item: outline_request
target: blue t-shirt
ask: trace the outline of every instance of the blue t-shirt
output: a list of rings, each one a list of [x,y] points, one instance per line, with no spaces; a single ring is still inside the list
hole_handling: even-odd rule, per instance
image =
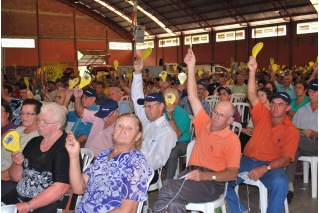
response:
[[[147,192],[147,184],[153,171],[148,166],[145,158],[141,152],[137,149],[125,152],[109,160],[108,159],[109,155],[115,149],[111,148],[102,152],[84,173],[89,176],[85,192],[75,212],[82,213],[102,212],[104,213],[120,207],[122,199],[129,200],[133,200],[139,202],[146,200]]]
[[[188,114],[181,106],[177,105],[173,113],[173,117],[175,121],[178,128],[180,129],[181,133],[180,137],[178,138],[177,142],[188,142],[191,140],[190,129],[190,119]],[[168,116],[166,110],[165,111],[165,116],[168,121]]]
[[[73,130],[74,135],[76,138],[83,134],[87,136],[89,135],[93,124],[91,123],[82,123],[82,119],[76,115],[75,111],[70,111],[68,114],[68,121],[73,122],[74,122],[74,124],[71,129],[72,132]],[[95,104],[92,105],[92,106],[87,109],[92,111],[99,110],[98,106]]]

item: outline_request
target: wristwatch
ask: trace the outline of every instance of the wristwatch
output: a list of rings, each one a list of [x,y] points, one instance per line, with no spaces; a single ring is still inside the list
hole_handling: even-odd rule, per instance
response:
[[[29,208],[28,212],[33,212],[34,211],[31,206],[30,203],[30,201],[27,202],[28,206],[28,210]]]
[[[216,180],[216,176],[214,174],[212,177],[212,180]]]
[[[168,121],[170,121],[174,120],[173,116],[172,118],[168,118]]]
[[[270,165],[268,164],[267,163],[266,167],[269,172],[271,169]]]

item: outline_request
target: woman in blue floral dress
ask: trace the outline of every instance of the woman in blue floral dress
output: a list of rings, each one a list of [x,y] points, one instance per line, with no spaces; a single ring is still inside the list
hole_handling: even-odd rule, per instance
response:
[[[139,119],[133,113],[127,113],[121,115],[116,121],[113,135],[114,147],[103,151],[86,170],[82,174],[79,162],[80,145],[76,140],[72,132],[68,136],[66,140],[66,147],[69,153],[70,161],[70,181],[72,190],[76,194],[84,194],[80,202],[76,208],[76,212],[85,212],[89,213],[96,212],[116,212],[120,210],[123,212],[136,212],[138,207],[139,202],[146,200],[147,192],[147,183],[153,171],[149,168],[143,155],[139,150],[142,140],[142,125]]]

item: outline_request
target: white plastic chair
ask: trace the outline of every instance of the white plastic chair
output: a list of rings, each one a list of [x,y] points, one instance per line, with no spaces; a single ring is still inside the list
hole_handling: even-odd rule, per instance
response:
[[[83,172],[88,168],[94,157],[94,152],[91,150],[87,148],[81,148],[80,153],[81,151],[81,155],[83,162],[83,168],[82,170]],[[75,207],[76,210],[76,207],[80,201],[82,197],[82,195],[78,195]]]
[[[226,183],[225,186],[225,190],[223,194],[216,200],[210,202],[204,203],[190,203],[186,205],[186,209],[191,211],[193,213],[201,211],[205,213],[212,213],[214,212],[216,208],[221,207],[223,213],[226,213],[225,198],[227,190],[227,184],[229,183]],[[187,154],[186,159],[187,157],[187,164],[189,160],[191,155],[192,150],[194,146],[195,140],[192,140],[188,145],[187,150]]]
[[[83,162],[83,171],[82,169],[83,173],[90,164],[94,157],[94,152],[91,150],[87,148],[81,148],[81,155]]]
[[[159,177],[157,182],[150,185],[148,189],[148,192],[156,190],[160,190],[161,186],[162,188],[162,182],[161,177],[162,167],[161,169],[157,169]],[[147,196],[147,200],[145,205],[143,205],[143,213],[147,213],[147,210],[149,207],[148,203],[149,205],[148,194]]]
[[[15,205],[3,205],[5,206],[1,206],[1,213],[17,213],[17,206]]]
[[[260,180],[255,181],[251,179],[249,180],[244,181],[245,184],[257,186],[259,188],[260,204],[261,213],[266,213],[268,204],[268,191],[266,187],[264,185]],[[285,208],[285,212],[288,213],[289,213],[287,198],[286,197],[284,204]],[[235,190],[238,197],[238,189],[239,185],[238,184],[235,188]]]
[[[149,188],[151,182],[154,176],[154,171],[152,170],[150,170],[151,173],[149,181],[147,183],[147,188]],[[137,208],[137,213],[141,213],[143,208],[144,202],[139,202],[138,209]],[[147,200],[146,202],[148,202],[148,197]],[[146,195],[147,197],[149,196],[147,195]]]
[[[213,100],[219,101],[220,99],[218,95],[216,94],[208,96],[205,98],[206,101]]]
[[[241,118],[241,123],[249,122],[250,118],[249,110],[250,106],[248,103],[238,102],[234,103],[233,104],[238,110],[240,114]],[[245,113],[247,113],[246,116],[245,118]]]
[[[124,103],[125,101],[132,109],[132,100],[130,96],[128,95],[124,96],[122,96],[121,99]]]
[[[238,133],[238,138],[240,136],[242,129],[242,125],[239,123],[235,121],[233,121],[232,125],[231,123],[231,128],[232,132],[236,133],[235,130],[239,130],[237,131]]]
[[[309,175],[309,164],[310,162],[311,169],[311,173],[312,191],[312,198],[317,198],[318,188],[317,189],[318,182],[317,175],[318,167],[317,169],[318,163],[318,157],[316,156],[302,156],[297,160],[302,161],[303,161],[303,181],[304,183],[308,183]]]
[[[246,98],[246,94],[242,93],[234,93],[236,94],[232,94],[230,101],[231,103],[244,102],[245,98]]]
[[[208,116],[211,116],[212,110],[220,101],[219,100],[211,99],[209,100],[205,100],[209,103],[210,109],[210,115]]]

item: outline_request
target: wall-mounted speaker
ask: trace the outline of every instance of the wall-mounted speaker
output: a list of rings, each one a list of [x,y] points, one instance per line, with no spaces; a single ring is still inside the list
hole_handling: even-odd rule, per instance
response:
[[[136,26],[134,34],[134,39],[136,43],[144,43],[144,36],[145,26]]]

